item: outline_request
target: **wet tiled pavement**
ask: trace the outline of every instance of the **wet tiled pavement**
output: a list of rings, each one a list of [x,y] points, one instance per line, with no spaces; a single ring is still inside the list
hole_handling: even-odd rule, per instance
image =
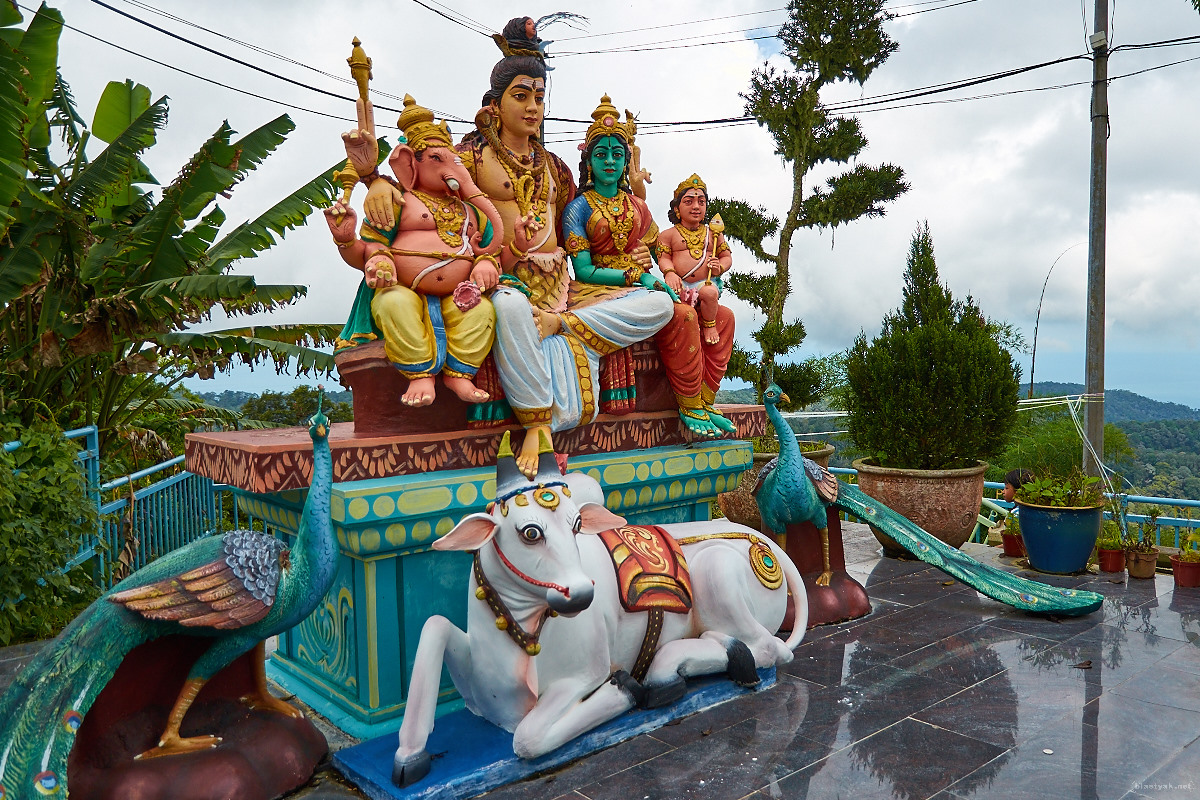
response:
[[[1048,618],[1029,615],[990,600],[923,563],[882,558],[866,526],[843,524],[848,571],[867,588],[874,610],[859,621],[811,629],[772,689],[710,709],[555,771],[484,795],[485,800],[617,800],[854,798],[858,800],[1111,798],[1165,800],[1200,798],[1200,589],[1174,591],[1170,574],[1150,580],[1115,580],[1104,574],[1059,579],[1023,571],[1024,576],[1099,592],[1108,598],[1103,610],[1083,618]],[[327,770],[294,796],[313,800],[362,797]],[[997,549],[977,549],[975,556],[1000,566],[1015,568]]]

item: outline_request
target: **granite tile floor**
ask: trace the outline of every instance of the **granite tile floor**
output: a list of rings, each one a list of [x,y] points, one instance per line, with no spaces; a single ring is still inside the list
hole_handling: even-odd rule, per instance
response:
[[[1200,589],[1175,591],[1169,574],[1145,581],[1095,574],[1060,579],[1022,571],[1024,576],[1096,591],[1108,597],[1103,610],[1080,619],[1031,616],[991,600],[921,562],[884,559],[865,525],[843,524],[849,572],[867,588],[874,608],[864,619],[811,629],[774,687],[684,719],[557,770],[483,795],[484,800],[597,800],[754,799],[959,800],[993,798],[1169,800],[1200,797]],[[327,767],[292,797],[319,800],[363,797]],[[995,548],[967,545],[977,558],[1012,571],[1018,567]]]

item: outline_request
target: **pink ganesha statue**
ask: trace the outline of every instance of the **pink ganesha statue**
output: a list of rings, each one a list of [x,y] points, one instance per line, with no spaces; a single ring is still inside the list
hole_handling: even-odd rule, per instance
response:
[[[341,200],[326,211],[326,219],[344,261],[365,274],[344,340],[383,338],[388,359],[410,383],[400,400],[408,406],[430,406],[435,396],[434,375],[441,373],[445,386],[466,402],[481,403],[491,398],[472,382],[495,340],[495,310],[483,294],[495,286],[500,275],[497,254],[504,243],[501,217],[492,202],[479,190],[456,153],[446,123],[434,124],[432,113],[407,96],[398,123],[406,139],[387,158],[396,180],[378,174],[371,148],[356,148],[347,138],[347,155],[366,185],[380,179],[392,184],[393,226],[385,230],[365,219],[356,238],[356,213]]]

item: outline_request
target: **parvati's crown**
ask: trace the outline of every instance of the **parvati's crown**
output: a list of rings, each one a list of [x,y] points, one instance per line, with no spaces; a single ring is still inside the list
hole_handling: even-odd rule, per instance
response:
[[[418,105],[411,95],[406,94],[404,98],[404,108],[399,116],[397,124],[402,131],[408,143],[414,151],[421,151],[430,146],[452,146],[451,134],[444,119],[440,124],[434,124],[434,114],[430,110]]]
[[[632,147],[637,127],[636,121],[631,112],[626,110],[626,119],[624,123],[620,122],[617,109],[612,104],[611,99],[607,94],[601,97],[600,105],[591,114],[594,121],[587,131],[585,138],[583,149],[587,150],[595,140],[604,136],[620,136],[628,146]]]

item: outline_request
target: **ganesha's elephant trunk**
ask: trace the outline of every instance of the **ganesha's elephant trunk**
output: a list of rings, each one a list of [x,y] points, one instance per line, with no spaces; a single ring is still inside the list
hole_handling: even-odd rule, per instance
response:
[[[492,229],[492,238],[486,246],[482,245],[483,232],[479,231],[472,236],[471,242],[474,255],[497,255],[503,247],[504,239],[504,226],[500,213],[491,200],[472,183],[468,182],[465,185],[455,178],[446,177],[445,182],[448,188],[461,198],[473,204],[482,211],[491,223]]]

